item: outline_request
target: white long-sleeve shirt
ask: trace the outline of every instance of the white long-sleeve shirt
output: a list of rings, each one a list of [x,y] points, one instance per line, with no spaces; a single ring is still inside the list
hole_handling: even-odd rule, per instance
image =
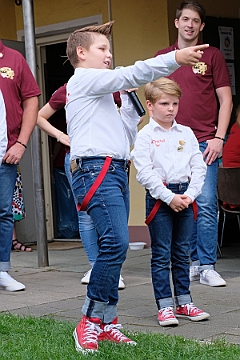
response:
[[[7,148],[8,141],[7,134],[6,112],[3,96],[1,90],[0,91],[0,167],[2,163],[2,160],[6,152]]]
[[[139,119],[127,95],[121,96],[122,100],[121,114],[118,112],[114,103],[112,93],[118,91],[141,86],[160,77],[167,76],[179,67],[175,59],[175,51],[167,54],[143,61],[137,61],[134,65],[113,70],[108,69],[76,68],[74,74],[70,79],[67,85],[66,117],[67,121],[67,131],[70,138],[71,148],[71,159],[86,156],[92,156],[111,155],[116,158],[123,159],[129,159],[130,155],[129,150],[136,137]]]
[[[190,197],[193,202],[200,193],[203,186],[207,168],[202,156],[197,140],[192,130],[188,127],[178,124],[174,121],[172,126],[168,131],[164,129],[156,122],[151,117],[149,123],[138,133],[134,148],[131,153],[134,164],[137,170],[137,181],[148,190],[153,198],[160,199],[169,205],[175,194],[164,185],[163,182],[170,183],[181,183],[190,181],[189,186],[185,194]]]

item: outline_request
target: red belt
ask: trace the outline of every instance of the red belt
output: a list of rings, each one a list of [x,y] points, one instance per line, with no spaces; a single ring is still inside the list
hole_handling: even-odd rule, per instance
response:
[[[111,163],[112,159],[112,157],[107,155],[103,165],[103,166],[100,172],[95,181],[85,196],[81,204],[79,202],[77,205],[77,210],[80,211],[86,211],[87,206],[89,202],[100,185],[105,177]]]
[[[146,219],[145,222],[146,225],[150,225],[149,224],[153,219],[160,207],[162,203],[163,202],[159,199],[158,199],[155,204],[153,208]],[[197,218],[198,212],[198,208],[196,200],[193,200],[195,201],[191,204],[192,206],[193,211],[194,215],[194,222]]]

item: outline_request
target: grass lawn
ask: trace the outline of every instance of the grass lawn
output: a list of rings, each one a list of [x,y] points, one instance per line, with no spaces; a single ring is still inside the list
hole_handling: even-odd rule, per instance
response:
[[[185,340],[183,337],[149,333],[148,334],[123,332],[137,342],[137,346],[132,346],[125,344],[120,345],[107,342],[100,342],[98,353],[84,355],[76,352],[74,341],[72,335],[75,325],[70,322],[62,322],[49,318],[21,317],[8,314],[0,314],[0,360],[65,360],[72,359],[76,360],[81,359],[124,360],[203,360],[207,359],[212,360],[240,360],[240,346],[227,343],[223,340],[214,342],[211,344],[199,343],[192,340]]]

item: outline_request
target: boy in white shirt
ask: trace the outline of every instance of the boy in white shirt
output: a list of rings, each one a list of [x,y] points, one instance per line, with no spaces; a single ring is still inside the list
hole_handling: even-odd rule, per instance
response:
[[[78,211],[86,210],[91,217],[99,236],[99,254],[93,267],[87,290],[87,295],[82,309],[83,315],[82,319],[74,331],[76,350],[84,353],[98,350],[98,341],[107,340],[118,343],[123,342],[130,344],[136,344],[120,332],[117,315],[118,291],[118,281],[122,265],[125,259],[129,241],[128,228],[129,199],[128,178],[127,174],[130,155],[129,150],[136,137],[139,118],[128,96],[124,90],[138,87],[158,78],[169,74],[181,65],[193,65],[198,62],[202,55],[202,51],[207,45],[193,47],[174,52],[155,58],[137,62],[131,66],[113,70],[109,69],[111,64],[110,39],[113,22],[97,26],[91,26],[77,30],[70,35],[67,44],[67,57],[76,71],[67,84],[66,116],[68,134],[70,139],[71,155],[72,186],[75,197],[78,201]],[[121,96],[122,104],[120,114],[115,106],[112,93],[119,90],[123,92]]]
[[[178,325],[177,317],[185,317],[193,321],[198,321],[209,318],[209,314],[199,309],[193,304],[190,292],[189,270],[190,266],[189,256],[190,242],[194,220],[194,211],[196,214],[195,199],[200,194],[204,182],[206,171],[206,165],[201,154],[197,140],[192,130],[188,127],[177,124],[174,117],[177,115],[181,90],[177,83],[167,78],[162,78],[146,85],[144,89],[147,107],[151,115],[149,123],[138,133],[134,148],[131,154],[137,171],[137,181],[146,188],[146,223],[149,228],[152,252],[151,265],[154,294],[158,309],[158,321],[161,326]],[[170,283],[170,264],[171,262],[172,277],[176,308],[175,315],[173,310],[174,304]]]

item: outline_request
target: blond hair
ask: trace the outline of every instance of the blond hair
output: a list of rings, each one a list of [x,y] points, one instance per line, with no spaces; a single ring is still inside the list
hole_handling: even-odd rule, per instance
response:
[[[149,83],[144,86],[144,92],[145,98],[151,102],[151,104],[155,104],[158,99],[160,98],[163,93],[176,96],[180,98],[182,93],[180,88],[178,84],[174,81],[164,77]]]
[[[89,49],[91,45],[92,45],[94,41],[94,37],[93,34],[96,33],[101,34],[106,36],[108,40],[110,40],[112,31],[112,28],[114,21],[110,21],[106,23],[101,25],[93,25],[82,28],[74,31],[69,37],[67,41],[67,48],[66,50],[67,56],[72,66],[75,67],[77,64],[79,60],[77,54],[77,50],[76,52],[77,47],[81,46],[87,49]]]

